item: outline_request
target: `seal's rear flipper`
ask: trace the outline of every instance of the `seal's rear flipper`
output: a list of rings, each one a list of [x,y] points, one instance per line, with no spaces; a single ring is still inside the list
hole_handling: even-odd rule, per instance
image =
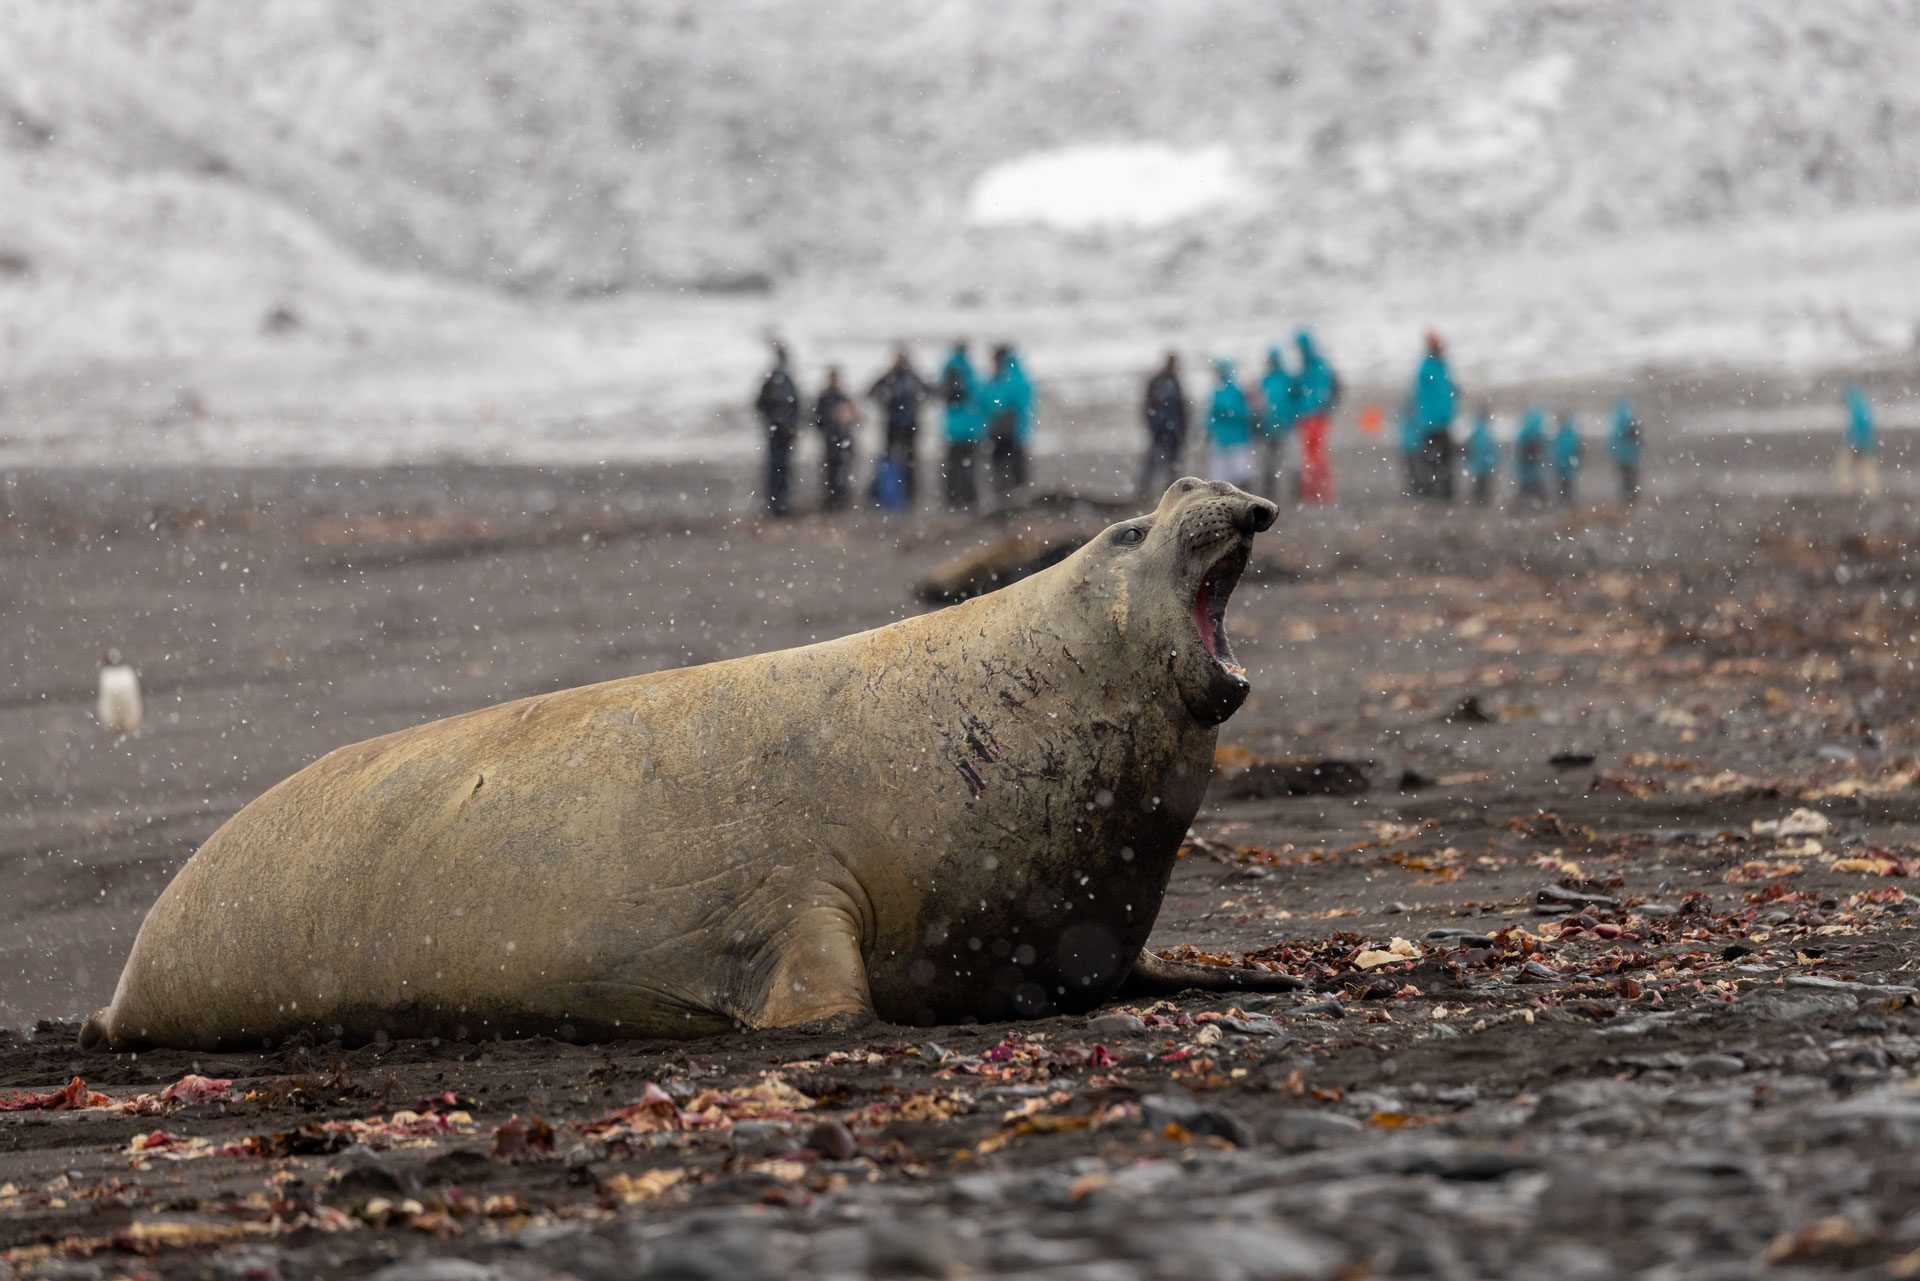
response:
[[[1293,991],[1305,988],[1307,984],[1301,979],[1280,972],[1249,967],[1221,966],[1170,960],[1144,948],[1115,995],[1122,997],[1161,997],[1192,989],[1257,992]]]
[[[799,1029],[850,1035],[877,1022],[872,1002],[857,928],[845,912],[821,906],[803,910],[770,942],[758,964],[748,963],[745,983],[746,991],[730,1012],[742,1026],[755,1029]]]

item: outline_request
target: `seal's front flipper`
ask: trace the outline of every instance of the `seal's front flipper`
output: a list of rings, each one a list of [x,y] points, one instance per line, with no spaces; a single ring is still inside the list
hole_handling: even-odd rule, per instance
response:
[[[78,1048],[84,1051],[109,1050],[113,1048],[109,1027],[110,1008],[103,1008],[95,1013],[83,1026],[78,1036]]]
[[[1307,986],[1303,980],[1280,972],[1249,967],[1219,966],[1166,959],[1144,948],[1115,995],[1122,997],[1162,997],[1188,990],[1267,992],[1299,990]]]
[[[842,914],[829,909],[816,909],[804,913],[771,942],[740,1000],[740,1022],[753,1029],[802,1029],[838,1033],[851,1032],[875,1022],[864,959],[854,924]]]

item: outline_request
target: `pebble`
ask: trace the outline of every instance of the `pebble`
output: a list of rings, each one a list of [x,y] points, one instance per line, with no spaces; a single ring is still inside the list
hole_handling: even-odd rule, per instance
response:
[[[1529,960],[1521,968],[1522,975],[1540,981],[1558,981],[1561,977],[1559,972],[1537,961]]]
[[[362,1144],[354,1144],[344,1149],[327,1163],[335,1176],[325,1192],[327,1201],[350,1206],[377,1196],[410,1197],[417,1193],[417,1179],[410,1173],[404,1173],[385,1157]]]
[[[790,1123],[758,1120],[743,1120],[735,1123],[727,1132],[728,1143],[736,1150],[761,1155],[777,1150],[783,1151],[792,1148],[793,1127]]]
[[[1791,975],[1784,980],[1785,986],[1823,991],[1868,994],[1879,996],[1909,996],[1920,993],[1920,988],[1904,985],[1884,984],[1871,984],[1816,975]]]
[[[36,1281],[101,1281],[107,1274],[106,1265],[92,1260],[52,1258],[40,1262],[35,1271]],[[4,1260],[0,1260],[0,1266],[7,1266]]]
[[[1427,941],[1442,942],[1449,942],[1459,947],[1494,947],[1495,941],[1491,936],[1473,930],[1456,927],[1442,927],[1426,931],[1424,937]]]
[[[1913,1091],[1901,1087],[1880,1085],[1863,1090],[1842,1101],[1814,1109],[1808,1127],[1808,1139],[1819,1141],[1870,1138],[1878,1144],[1910,1147],[1920,1142],[1920,1099],[1913,1098]]]
[[[1093,1261],[1099,1248],[1098,1243],[1081,1237],[1063,1238],[1044,1238],[1019,1229],[1002,1231],[990,1244],[991,1253],[984,1270],[988,1276],[1000,1276],[1018,1273],[1048,1273]],[[1096,1271],[1083,1275],[1100,1275]]]
[[[281,1262],[275,1255],[265,1250],[254,1248],[242,1248],[223,1252],[213,1258],[212,1267],[214,1274],[229,1281],[276,1281],[282,1274]],[[4,1261],[0,1261],[0,1281],[8,1281]]]
[[[808,1132],[804,1141],[804,1146],[832,1161],[849,1161],[859,1154],[859,1145],[851,1130],[843,1123],[837,1120],[828,1120],[815,1125]]]
[[[764,1228],[736,1215],[724,1219],[717,1216],[679,1224],[673,1233],[642,1243],[634,1276],[676,1281],[773,1281],[793,1275],[789,1260],[776,1267],[772,1258]]]
[[[1145,1096],[1141,1099],[1142,1119],[1147,1128],[1156,1132],[1164,1131],[1169,1125],[1174,1125],[1195,1136],[1222,1138],[1238,1147],[1252,1146],[1254,1136],[1244,1122],[1227,1112],[1206,1106],[1191,1096],[1167,1092]]]
[[[1536,1100],[1529,1120],[1535,1123],[1552,1123],[1604,1107],[1617,1105],[1640,1106],[1644,1100],[1644,1092],[1631,1083],[1607,1077],[1561,1082],[1542,1091]]]
[[[1343,1266],[1343,1253],[1332,1245],[1272,1221],[1186,1222],[1128,1225],[1121,1243],[1126,1257],[1153,1261],[1145,1275],[1164,1277],[1260,1278],[1264,1281],[1292,1281],[1333,1276]]]
[[[1218,1020],[1218,1025],[1228,1030],[1242,1035],[1267,1037],[1283,1035],[1283,1030],[1271,1017],[1258,1015],[1245,1018],[1226,1016]]]
[[[1324,1015],[1335,1019],[1345,1017],[1346,1011],[1344,1005],[1336,999],[1328,999],[1296,1007],[1293,1013],[1300,1015]]]
[[[868,1271],[875,1275],[940,1278],[976,1274],[982,1255],[977,1230],[962,1220],[950,1219],[940,1222],[903,1222],[888,1220],[876,1224],[869,1233]]]
[[[1739,1075],[1746,1071],[1746,1064],[1741,1058],[1728,1054],[1710,1053],[1695,1057],[1684,1064],[1683,1071],[1689,1076],[1711,1078]]]
[[[1563,1128],[1589,1136],[1629,1138],[1639,1136],[1648,1129],[1649,1119],[1637,1109],[1624,1106],[1610,1106],[1583,1113],[1568,1120]]]
[[[1147,1030],[1144,1021],[1136,1015],[1124,1013],[1109,1013],[1089,1019],[1087,1023],[1087,1032],[1096,1037],[1118,1037],[1144,1034]]]
[[[373,1274],[372,1281],[505,1281],[506,1273],[470,1260],[454,1257],[415,1259],[393,1264]]]
[[[1780,1022],[1799,1022],[1824,1016],[1850,1013],[1858,1009],[1860,1002],[1856,996],[1846,992],[1794,991],[1779,989],[1761,989],[1742,999],[1739,1008],[1755,1017]]]
[[[1588,905],[1608,907],[1618,907],[1621,901],[1616,897],[1599,893],[1575,890],[1557,885],[1547,885],[1536,892],[1536,899],[1541,903],[1554,903],[1570,905]]]
[[[1286,1147],[1308,1147],[1362,1133],[1366,1127],[1359,1120],[1340,1113],[1302,1109],[1283,1111],[1274,1121],[1271,1132],[1275,1141]]]
[[[1873,1045],[1855,1047],[1848,1052],[1844,1061],[1847,1066],[1867,1069],[1873,1071],[1884,1071],[1892,1067],[1892,1058],[1884,1047]]]

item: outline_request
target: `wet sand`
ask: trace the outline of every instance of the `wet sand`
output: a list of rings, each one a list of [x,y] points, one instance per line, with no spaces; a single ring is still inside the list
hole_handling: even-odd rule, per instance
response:
[[[459,1254],[495,1275],[1687,1275],[1768,1267],[1883,1273],[1919,1264],[1912,871],[1920,867],[1920,525],[1911,497],[1839,501],[1831,492],[1829,439],[1697,437],[1666,451],[1648,502],[1630,513],[1603,502],[1612,478],[1590,467],[1575,513],[1419,510],[1392,499],[1393,475],[1350,451],[1342,507],[1287,513],[1236,596],[1228,623],[1256,692],[1224,732],[1223,771],[1253,758],[1338,758],[1360,764],[1367,791],[1343,796],[1261,796],[1223,776],[1197,824],[1153,940],[1284,967],[1314,990],[1239,1003],[1196,995],[1087,1019],[972,1028],[884,1029],[842,1041],[742,1036],[692,1044],[303,1046],[262,1055],[81,1055],[75,1020],[106,999],[145,906],[211,829],[255,794],[337,744],[510,697],[811,640],[907,616],[913,583],[938,561],[1024,523],[862,516],[771,525],[733,515],[750,503],[751,479],[727,469],[57,470],[10,473],[0,507],[0,1100],[77,1076],[110,1103],[81,1110],[0,1106],[0,1255],[22,1276],[358,1273],[415,1256]],[[117,645],[144,671],[149,727],[116,742],[90,722],[94,654]],[[1114,491],[1130,464],[1117,454],[1048,465],[1045,481]],[[134,1102],[193,1071],[233,1084],[211,1102]],[[1768,836],[1752,824],[1816,810],[1817,833]],[[1899,496],[1913,441],[1896,436],[1888,478]],[[1035,517],[1050,532],[1090,533],[1097,521]]]

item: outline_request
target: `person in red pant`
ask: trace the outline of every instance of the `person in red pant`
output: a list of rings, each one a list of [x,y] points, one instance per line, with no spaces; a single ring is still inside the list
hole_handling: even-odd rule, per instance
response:
[[[1300,441],[1299,497],[1303,504],[1331,505],[1335,497],[1333,475],[1327,445],[1331,414],[1339,395],[1338,379],[1331,366],[1318,351],[1308,330],[1303,329],[1295,336],[1301,359],[1301,369],[1294,382],[1298,437]]]

